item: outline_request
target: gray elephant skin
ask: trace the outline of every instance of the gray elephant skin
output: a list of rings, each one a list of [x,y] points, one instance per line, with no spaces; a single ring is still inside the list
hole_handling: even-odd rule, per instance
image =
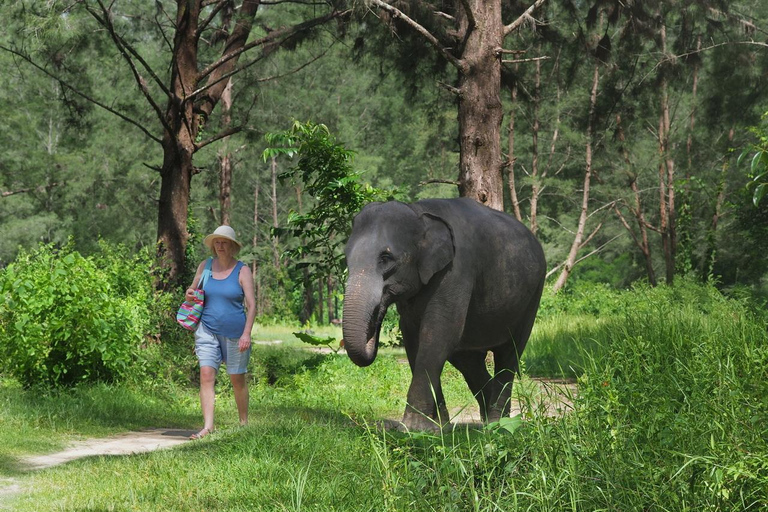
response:
[[[489,423],[509,414],[511,390],[521,355],[532,330],[545,280],[546,265],[543,250],[534,236],[524,225],[505,213],[493,210],[469,198],[424,200],[409,204],[394,201],[368,204],[356,215],[345,251],[349,271],[343,310],[343,332],[345,349],[353,362],[360,366],[370,365],[376,357],[381,325],[388,307],[394,303],[400,315],[400,327],[412,375],[403,422],[408,430],[437,430],[450,421],[439,378],[447,360],[461,372],[478,401],[482,418]],[[486,368],[487,351],[494,353],[494,376]]]

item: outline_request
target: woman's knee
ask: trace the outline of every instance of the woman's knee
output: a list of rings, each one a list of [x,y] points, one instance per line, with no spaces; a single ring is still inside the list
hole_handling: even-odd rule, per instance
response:
[[[230,379],[233,387],[237,389],[241,389],[246,387],[246,374],[230,374]]]
[[[206,384],[215,382],[217,372],[215,368],[208,366],[201,366],[200,369],[200,376],[201,384],[206,383]]]

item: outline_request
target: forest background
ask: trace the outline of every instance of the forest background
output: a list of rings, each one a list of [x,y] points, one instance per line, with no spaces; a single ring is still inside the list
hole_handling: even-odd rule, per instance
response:
[[[463,178],[460,84],[463,70],[440,42],[451,34],[438,22],[448,19],[462,26],[460,3],[385,2],[204,2],[199,17],[198,73],[217,79],[202,86],[201,100],[184,122],[195,123],[188,162],[168,162],[167,139],[173,80],[181,62],[177,6],[170,2],[17,2],[0,6],[6,29],[0,37],[0,67],[3,71],[0,173],[0,268],[39,244],[68,245],[85,256],[99,252],[99,240],[123,245],[128,254],[155,250],[168,234],[165,186],[168,167],[189,165],[188,205],[181,216],[188,233],[176,234],[183,245],[184,267],[158,277],[167,286],[186,286],[203,254],[201,238],[223,222],[233,224],[245,246],[240,257],[255,267],[259,316],[328,322],[339,317],[340,277],[308,273],[312,255],[297,251],[307,240],[291,234],[290,221],[316,204],[299,175],[280,180],[300,159],[267,150],[266,134],[287,131],[295,121],[327,125],[331,142],[354,153],[348,169],[358,180],[405,201],[459,195]],[[759,202],[760,154],[765,145],[762,116],[768,108],[768,7],[761,1],[583,2],[554,0],[546,2],[502,2],[499,14],[512,27],[495,57],[501,63],[498,90],[503,116],[498,132],[498,168],[471,171],[498,175],[504,210],[528,224],[543,244],[556,290],[576,280],[623,288],[638,280],[670,282],[681,273],[763,297],[767,294],[768,205]],[[245,50],[228,71],[214,67],[235,41],[240,21],[250,15],[253,26],[240,43]]]

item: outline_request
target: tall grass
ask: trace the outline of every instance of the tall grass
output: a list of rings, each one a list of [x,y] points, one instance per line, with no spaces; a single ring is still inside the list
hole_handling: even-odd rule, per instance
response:
[[[703,510],[765,510],[768,506],[768,347],[764,318],[753,314],[741,304],[721,297],[716,291],[684,283],[674,289],[638,289],[619,298],[621,313],[598,323],[590,339],[581,344],[579,336],[573,336],[582,369],[573,412],[557,418],[534,415],[510,436],[498,430],[452,433],[435,436],[403,436],[387,433],[370,435],[381,473],[390,491],[386,501],[391,510]]]
[[[274,380],[256,378],[251,392],[252,424],[243,430],[227,426],[205,440],[168,451],[129,457],[95,458],[20,477],[25,490],[14,501],[15,510],[223,510],[546,511],[640,510],[683,511],[765,510],[768,506],[768,341],[764,312],[750,310],[747,304],[724,298],[713,288],[682,282],[674,287],[638,288],[628,292],[578,291],[565,298],[548,298],[525,357],[550,352],[557,368],[577,368],[578,388],[571,412],[553,417],[542,413],[538,394],[525,378],[517,381],[516,394],[523,404],[522,421],[511,420],[481,429],[462,428],[437,434],[397,432],[379,429],[378,419],[401,415],[410,371],[395,356],[380,357],[370,368],[357,368],[345,358],[331,354],[315,359],[289,359],[277,366]],[[453,371],[446,371],[444,382],[449,403],[467,398],[463,382]],[[268,358],[281,359],[269,349],[253,352],[256,372],[263,372]],[[188,390],[189,409],[179,397],[180,411],[195,411],[194,390]],[[36,423],[43,430],[60,428],[55,420]],[[227,400],[217,414],[236,417]],[[28,408],[44,411],[33,396],[27,396]],[[18,408],[12,408],[11,418],[24,417]],[[25,434],[30,427],[12,419]],[[137,424],[152,420],[142,415]]]

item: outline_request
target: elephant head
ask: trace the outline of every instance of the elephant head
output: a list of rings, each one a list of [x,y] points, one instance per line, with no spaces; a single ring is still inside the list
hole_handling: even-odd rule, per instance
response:
[[[455,253],[453,233],[450,225],[438,216],[427,212],[419,211],[408,205],[395,201],[384,203],[370,203],[354,219],[352,233],[345,249],[348,271],[343,313],[343,332],[345,348],[352,361],[359,366],[367,366],[373,362],[377,354],[380,330],[387,308],[394,302],[411,297],[430,281],[434,274],[445,268],[452,262]]]

